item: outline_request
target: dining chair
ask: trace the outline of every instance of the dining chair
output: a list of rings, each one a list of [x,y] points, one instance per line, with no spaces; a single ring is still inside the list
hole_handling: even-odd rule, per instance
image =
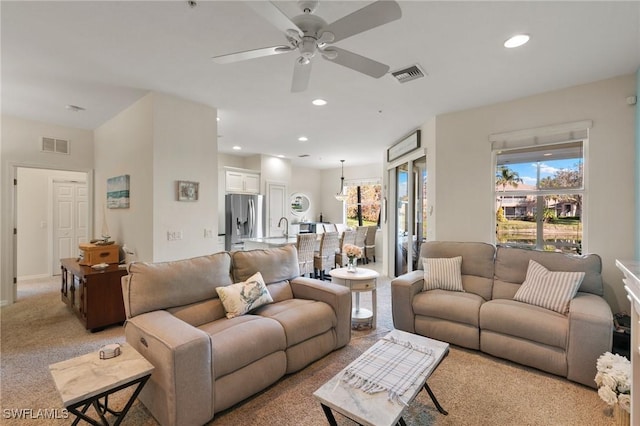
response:
[[[339,238],[339,234],[336,232],[325,232],[321,238],[319,251],[314,256],[314,268],[315,276],[323,280],[325,279],[325,272],[327,272],[335,267],[335,261],[336,251],[338,250]]]
[[[297,250],[299,267],[301,277],[308,273],[311,278],[314,273],[314,254],[317,236],[312,233],[308,233],[304,234],[297,234],[296,248]]]
[[[377,230],[377,226],[373,225],[368,227],[368,229],[365,240],[365,252],[364,256],[366,260],[366,263],[368,263],[370,258],[372,259],[374,263],[376,262],[375,255],[375,239]]]
[[[363,255],[362,257],[363,263],[366,263],[365,250],[365,244],[366,236],[368,231],[368,227],[366,226],[358,226],[356,229],[356,236],[354,245],[355,245],[361,249]]]
[[[324,230],[326,232],[338,232],[336,225],[332,223],[325,223],[327,224],[323,224]]]
[[[338,251],[335,256],[336,262],[335,262],[338,267],[345,267],[347,264],[348,258],[344,252],[344,247],[346,244],[350,244],[354,245],[355,243],[356,231],[352,230],[345,230],[342,235],[342,237],[339,246]]]

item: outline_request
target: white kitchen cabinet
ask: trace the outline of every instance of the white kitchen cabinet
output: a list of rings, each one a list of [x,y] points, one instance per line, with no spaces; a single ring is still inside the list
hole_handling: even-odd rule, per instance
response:
[[[225,192],[230,193],[241,193],[260,194],[260,174],[256,173],[232,170],[227,170],[225,174]]]

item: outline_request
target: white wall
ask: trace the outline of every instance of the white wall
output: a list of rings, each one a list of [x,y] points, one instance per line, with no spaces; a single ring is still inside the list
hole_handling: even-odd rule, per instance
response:
[[[629,307],[621,282],[622,275],[615,265],[616,258],[632,259],[634,255],[634,223],[636,214],[634,192],[634,120],[635,108],[626,104],[626,97],[636,94],[635,75],[628,75],[593,83],[541,94],[508,102],[437,116],[436,123],[435,167],[430,164],[428,185],[435,186],[435,210],[438,221],[432,221],[438,240],[479,241],[494,242],[492,188],[494,181],[489,134],[531,128],[583,120],[593,120],[593,127],[590,132],[586,170],[585,219],[586,251],[599,254],[603,260],[603,277],[605,285],[605,297],[615,311],[628,311]]]
[[[153,168],[153,261],[162,261],[208,254],[215,252],[218,230],[217,120],[217,111],[213,108],[167,95],[154,93],[154,123]],[[199,182],[199,200],[194,202],[179,202],[176,198],[176,183],[179,180]],[[182,232],[183,240],[167,241],[167,231]],[[205,237],[205,230],[212,232],[210,237]]]
[[[313,169],[293,167],[291,175],[291,183],[289,186],[289,195],[296,193],[302,193],[308,196],[310,200],[310,207],[308,212],[303,216],[297,216],[291,215],[290,219],[293,223],[303,221],[317,221],[322,208],[321,199],[321,189],[323,185],[321,171],[317,169]]]
[[[99,127],[95,131],[95,206],[96,216],[94,235],[100,235],[103,211],[108,224],[112,239],[121,245],[125,244],[136,253],[135,257],[126,260],[153,261],[153,188],[154,184],[153,167],[153,94],[150,93]],[[106,183],[108,178],[122,175],[130,175],[130,207],[126,209],[106,209]]]
[[[13,227],[13,187],[12,183],[17,166],[22,166],[86,172],[91,173],[93,166],[93,132],[89,130],[70,128],[3,115],[2,119],[0,151],[0,173],[2,185],[0,192],[0,209],[1,213],[0,240],[0,277],[1,281],[0,294],[1,304],[13,303],[14,296],[13,275],[14,271],[13,236],[10,231]],[[40,142],[42,137],[51,137],[70,140],[70,155],[42,153]]]
[[[50,258],[53,242],[49,237],[53,226],[52,219],[52,181],[57,180],[61,181],[66,180],[87,181],[87,173],[71,172],[47,169],[19,168],[17,175],[18,179],[17,196],[17,226],[18,230],[17,241],[17,274],[18,280],[51,276],[54,261]],[[58,264],[55,273],[59,273],[59,262],[55,260]]]

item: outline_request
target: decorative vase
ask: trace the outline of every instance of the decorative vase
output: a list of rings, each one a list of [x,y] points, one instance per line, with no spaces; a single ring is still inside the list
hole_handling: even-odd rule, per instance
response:
[[[616,422],[616,425],[621,426],[630,426],[630,413],[625,410],[622,408],[617,404],[616,404],[613,409],[614,413],[614,417]]]
[[[356,266],[357,264],[357,259],[354,257],[349,257],[348,259],[347,268],[347,272],[355,273],[357,270]]]

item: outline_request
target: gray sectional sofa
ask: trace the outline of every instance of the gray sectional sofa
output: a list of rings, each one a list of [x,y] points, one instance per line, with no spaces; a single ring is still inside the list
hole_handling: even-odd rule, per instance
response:
[[[595,387],[596,361],[601,354],[612,349],[613,317],[610,307],[602,297],[601,259],[598,255],[572,256],[559,253],[500,247],[478,242],[428,242],[421,245],[420,258],[451,258],[462,256],[461,274],[464,291],[454,291],[439,289],[423,291],[424,269],[420,260],[420,270],[413,271],[392,280],[392,309],[394,326],[398,329],[422,335],[486,353],[545,371],[591,387]],[[570,302],[568,314],[564,314],[513,299],[524,280],[531,259],[552,271],[583,271],[585,275],[575,296]]]
[[[154,365],[155,371],[138,397],[161,425],[201,425],[212,419],[215,414],[264,389],[286,374],[295,372],[350,341],[351,294],[347,287],[300,277],[295,247],[287,246],[279,249],[226,252],[184,260],[159,263],[132,263],[123,279],[123,291],[127,320],[125,324],[126,340]],[[273,302],[257,308],[244,315],[228,318],[215,288],[245,281],[257,272],[261,273]]]

